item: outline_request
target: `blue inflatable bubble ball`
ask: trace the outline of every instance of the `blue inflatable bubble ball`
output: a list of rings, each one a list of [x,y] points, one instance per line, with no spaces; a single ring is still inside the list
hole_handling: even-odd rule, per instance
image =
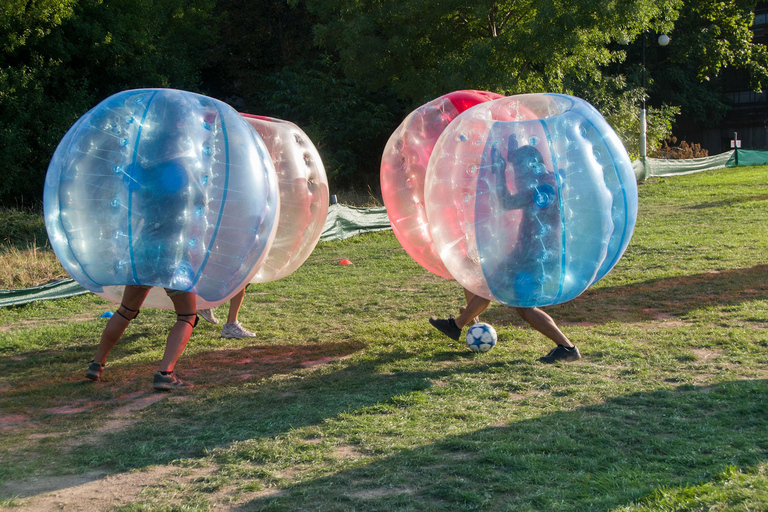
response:
[[[468,347],[474,352],[478,352],[482,353],[490,351],[497,344],[497,334],[494,328],[490,325],[486,323],[477,323],[470,326],[466,335],[466,342]]]
[[[275,169],[260,135],[232,108],[219,100],[184,91],[165,89],[127,90],[105,99],[78,120],[60,142],[49,165],[44,190],[45,223],[53,249],[66,271],[83,287],[119,303],[123,285],[145,285],[197,293],[199,307],[215,305],[227,300],[252,278],[270,246],[280,208]],[[144,305],[173,308],[163,292],[150,296]],[[161,303],[151,304],[154,295]]]
[[[562,94],[529,94],[502,98],[476,105],[457,116],[438,139],[429,162],[425,180],[425,205],[430,232],[436,248],[449,272],[462,286],[475,294],[510,306],[531,307],[559,304],[575,298],[611,270],[627,248],[636,222],[638,199],[635,177],[629,157],[615,132],[595,108],[582,99]]]

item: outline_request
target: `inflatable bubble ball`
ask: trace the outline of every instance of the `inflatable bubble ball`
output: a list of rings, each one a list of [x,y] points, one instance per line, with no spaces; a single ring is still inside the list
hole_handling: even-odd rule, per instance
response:
[[[318,242],[323,230],[329,207],[329,186],[322,160],[310,139],[298,126],[290,122],[267,117],[242,114],[262,138],[274,165],[277,177],[280,200],[280,212],[274,241],[264,261],[252,279],[253,283],[273,281],[289,275],[307,259]]]
[[[125,285],[145,285],[197,293],[199,308],[211,307],[226,301],[252,279],[271,245],[280,208],[275,171],[263,141],[243,117],[225,103],[199,94],[169,89],[126,90],[104,100],[80,118],[61,140],[48,167],[44,192],[45,221],[52,247],[67,272],[85,288],[118,303]],[[144,304],[153,307],[174,307],[161,288],[153,289]]]
[[[614,131],[593,107],[579,98],[558,94],[531,94],[507,97],[479,104],[456,117],[436,142],[426,175],[424,195],[429,229],[437,251],[450,274],[464,287],[476,294],[511,306],[528,307],[552,305],[572,300],[612,269],[627,247],[634,228],[637,214],[637,188],[629,157]]]
[[[382,196],[394,233],[403,247],[414,260],[432,273],[447,278],[452,277],[436,251],[427,224],[424,197],[424,182],[428,163],[436,142],[445,129],[460,113],[478,104],[503,97],[497,94],[479,91],[465,90],[450,93],[429,102],[410,113],[389,138],[383,154],[380,173]]]

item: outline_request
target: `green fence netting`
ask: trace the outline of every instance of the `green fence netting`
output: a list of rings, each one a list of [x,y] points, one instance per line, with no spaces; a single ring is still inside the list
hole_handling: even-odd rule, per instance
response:
[[[653,177],[662,177],[687,174],[727,167],[734,157],[735,151],[730,151],[722,154],[709,157],[690,159],[662,159],[646,158],[645,162],[638,160],[633,161],[633,166],[636,178],[640,181]]]
[[[320,239],[323,241],[342,240],[361,233],[391,229],[385,207],[360,208],[343,205],[335,204],[329,207],[328,215]],[[89,292],[72,279],[66,278],[32,288],[9,290],[0,290],[0,307],[22,305],[34,301],[60,299],[84,294]]]
[[[735,167],[759,165],[768,165],[768,151],[760,150],[750,150],[738,149],[709,157],[690,159],[662,159],[646,158],[645,162],[639,159],[632,162],[636,178],[640,181],[653,177],[664,177],[694,173],[728,167]]]

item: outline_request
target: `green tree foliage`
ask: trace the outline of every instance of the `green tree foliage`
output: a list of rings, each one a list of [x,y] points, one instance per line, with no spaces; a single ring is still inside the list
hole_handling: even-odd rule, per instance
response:
[[[220,44],[206,76],[213,85],[213,94],[227,101],[240,111],[292,121],[304,130],[318,149],[333,187],[355,188],[374,184],[377,189],[381,153],[389,136],[399,123],[403,107],[388,90],[370,91],[357,81],[345,75],[336,60],[314,46],[312,28],[319,20],[306,9],[304,2],[280,0],[221,0],[218,5],[222,18]]]
[[[632,38],[653,24],[662,25],[666,16],[675,17],[682,2],[678,0],[634,0],[612,1],[580,0],[565,1],[551,0],[482,0],[475,2],[456,0],[433,2],[425,0],[308,0],[311,8],[322,20],[316,28],[318,41],[338,54],[346,75],[374,89],[389,88],[402,97],[423,102],[455,89],[472,88],[508,94],[531,92],[567,92],[569,82],[576,80],[590,82],[600,77],[602,67],[622,59],[625,53],[609,48],[610,42],[623,38]]]
[[[6,205],[33,204],[41,198],[47,164],[60,139],[78,117],[108,95],[129,88],[160,86],[193,89],[199,88],[200,70],[208,59],[209,19],[213,0],[70,0],[66,1],[38,0],[14,0],[0,8],[0,124],[0,152],[6,157],[0,160],[0,201]]]
[[[47,54],[46,43],[52,32],[73,16],[75,0],[65,1],[39,1],[13,0],[0,6],[0,152],[3,156],[0,160],[0,196],[5,204],[16,206],[39,195],[41,180],[37,179],[29,186],[29,169],[41,170],[47,161],[44,152],[49,157],[61,133],[52,134],[48,129],[60,117],[74,119],[79,108],[71,106],[80,102],[84,105],[83,91],[73,90],[66,104],[56,104],[51,99],[60,95],[58,75],[61,65],[59,58]]]
[[[648,104],[648,138],[651,148],[667,138],[677,112],[714,122],[727,112],[719,78],[725,67],[738,68],[757,91],[768,81],[768,52],[750,40],[754,4],[746,0],[445,0],[120,0],[5,0],[0,7],[0,150],[4,156],[0,161],[0,204],[9,206],[40,201],[47,164],[59,140],[77,117],[110,94],[134,87],[170,87],[200,92],[222,99],[241,111],[286,119],[302,127],[319,148],[333,187],[375,187],[382,150],[390,134],[412,109],[445,93],[461,89],[478,89],[502,93],[559,92],[581,96],[596,106],[614,126],[633,157],[638,155],[638,111],[644,97]],[[656,35],[668,33],[673,42],[663,49],[654,43]],[[646,67],[642,66],[643,33],[648,36]]]
[[[649,69],[655,80],[651,90],[651,98],[673,105],[680,106],[683,113],[700,122],[718,122],[726,115],[728,107],[721,93],[721,76],[724,68],[729,67],[731,71],[738,70],[744,75],[744,87],[757,91],[768,86],[768,47],[753,43],[751,27],[755,2],[748,0],[687,0],[686,4],[669,35],[672,39],[668,47],[659,48],[654,41],[649,41]]]

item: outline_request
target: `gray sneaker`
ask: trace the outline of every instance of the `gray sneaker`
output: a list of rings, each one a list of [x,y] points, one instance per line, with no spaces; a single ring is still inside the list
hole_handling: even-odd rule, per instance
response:
[[[154,374],[153,385],[154,389],[163,391],[167,391],[181,389],[190,389],[195,388],[193,384],[186,382],[181,379],[173,372],[164,375],[159,371]]]
[[[95,361],[91,361],[87,370],[85,374],[85,377],[90,380],[97,382],[101,380],[101,377],[104,367],[105,366]]]
[[[462,329],[457,326],[454,318],[444,319],[439,319],[432,316],[429,320],[430,324],[447,336],[454,340],[459,341],[462,331]]]
[[[210,309],[201,309],[196,312],[202,318],[208,322],[214,324],[218,324],[219,320],[215,318],[213,310],[209,308]]]
[[[580,352],[576,346],[568,348],[559,344],[558,346],[553,349],[545,356],[540,357],[539,361],[550,364],[559,361],[573,361],[581,358]]]
[[[249,337],[255,337],[256,334],[245,329],[238,321],[230,323],[225,323],[223,326],[221,336],[223,338],[235,338],[239,339]]]

